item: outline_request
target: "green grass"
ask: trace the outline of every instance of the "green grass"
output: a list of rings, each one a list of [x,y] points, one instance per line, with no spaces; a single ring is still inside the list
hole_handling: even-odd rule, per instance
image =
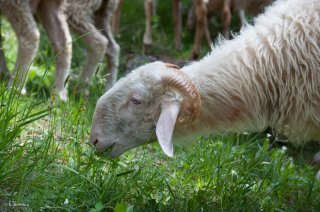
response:
[[[187,149],[175,147],[175,158],[167,158],[156,143],[130,150],[118,159],[114,160],[97,156],[88,142],[91,119],[97,98],[101,95],[103,89],[102,72],[93,77],[93,86],[90,87],[91,95],[86,98],[75,99],[72,94],[68,103],[58,105],[50,95],[52,83],[53,69],[52,62],[54,58],[46,37],[42,36],[40,51],[30,71],[32,72],[28,82],[28,96],[22,97],[14,91],[9,91],[4,85],[0,85],[0,211],[22,210],[27,211],[49,210],[62,211],[215,211],[320,211],[320,183],[315,180],[315,170],[307,163],[314,150],[291,147],[269,149],[269,143],[265,134],[232,134],[219,137],[199,138],[194,145]],[[140,5],[125,3],[122,22],[120,43],[124,54],[130,51],[141,54],[143,24],[143,20],[137,18],[130,9]],[[155,52],[161,54],[167,51],[170,55],[185,58],[193,41],[184,36],[187,41],[182,52],[173,51],[171,26],[165,26],[163,22],[170,22],[167,14],[167,18],[155,20]],[[12,71],[14,63],[16,42],[7,22],[4,22],[6,51],[9,67]],[[79,41],[75,41],[74,48],[73,72],[77,72],[83,60],[83,44]],[[170,6],[160,6],[161,11]],[[135,37],[130,35],[130,31],[135,32]],[[303,156],[291,157],[302,153]],[[161,42],[166,43],[158,48]],[[72,80],[69,87],[74,86]]]

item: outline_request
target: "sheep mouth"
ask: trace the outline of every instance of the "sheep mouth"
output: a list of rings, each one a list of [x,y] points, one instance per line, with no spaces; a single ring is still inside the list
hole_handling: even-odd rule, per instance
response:
[[[108,157],[109,155],[112,151],[115,145],[115,143],[111,143],[113,144],[108,145],[104,150],[100,152],[98,150],[97,153],[98,155],[104,157]]]

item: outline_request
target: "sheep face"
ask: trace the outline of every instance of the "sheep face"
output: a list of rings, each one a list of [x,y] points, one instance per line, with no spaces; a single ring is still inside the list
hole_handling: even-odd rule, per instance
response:
[[[91,134],[91,141],[99,154],[110,149],[109,157],[117,157],[127,150],[156,140],[155,133],[161,146],[166,155],[173,156],[173,146],[171,138],[176,121],[180,122],[178,115],[180,111],[181,120],[189,120],[184,116],[194,110],[186,101],[187,97],[180,93],[182,85],[177,89],[172,89],[172,86],[167,86],[173,81],[177,84],[176,80],[185,82],[177,76],[175,80],[169,80],[170,83],[166,83],[170,77],[171,73],[175,72],[164,63],[160,62],[156,62],[142,66],[135,70],[125,78],[120,80],[98,100],[93,118]]]
[[[110,147],[112,147],[109,157],[115,157],[127,150],[147,143],[149,139],[153,140],[152,135],[154,131],[157,118],[160,112],[160,106],[159,99],[156,95],[159,88],[157,76],[154,64],[150,64],[142,67],[126,77],[122,79],[111,89],[100,98],[97,103],[93,119],[91,135],[91,142],[95,145],[97,152],[103,152]],[[151,81],[153,86],[149,86]]]

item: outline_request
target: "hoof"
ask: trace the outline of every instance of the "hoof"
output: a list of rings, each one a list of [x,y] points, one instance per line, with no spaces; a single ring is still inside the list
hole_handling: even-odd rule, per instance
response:
[[[22,88],[20,94],[23,96],[25,96],[27,93],[26,89],[24,88]]]
[[[67,102],[68,100],[68,94],[67,89],[63,88],[62,90],[58,90],[54,91],[53,96],[55,97],[62,102]]]
[[[75,95],[76,99],[78,99],[82,97],[88,97],[90,94],[89,87],[87,83],[83,83],[82,85],[77,85],[74,90],[73,93]]]

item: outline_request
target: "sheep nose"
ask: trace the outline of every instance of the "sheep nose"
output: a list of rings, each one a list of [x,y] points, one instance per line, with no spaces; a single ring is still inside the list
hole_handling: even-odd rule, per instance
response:
[[[95,147],[97,145],[99,141],[98,138],[96,138],[92,140],[92,143]]]

